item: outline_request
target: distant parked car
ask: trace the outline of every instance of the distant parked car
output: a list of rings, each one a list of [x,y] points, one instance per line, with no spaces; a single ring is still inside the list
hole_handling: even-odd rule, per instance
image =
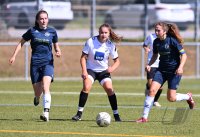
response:
[[[62,29],[65,27],[66,23],[72,20],[73,18],[73,12],[71,9],[71,1],[69,0],[40,0],[40,2],[37,0],[4,0],[4,4],[1,7],[1,15],[7,24],[7,26],[20,27],[27,27],[31,25],[34,25],[35,21],[35,16],[38,11],[38,6],[39,4],[39,9],[43,9],[47,11],[49,16],[49,25],[56,27],[54,28]]]
[[[161,21],[172,22],[177,24],[178,25],[180,29],[187,29],[188,25],[194,22],[194,12],[189,3],[189,0],[149,0],[148,9],[148,18],[149,16],[148,23],[149,27],[152,27],[156,22]],[[119,6],[117,6],[107,11],[106,13],[104,22],[110,24],[113,28],[126,27],[137,27],[139,28],[144,27],[144,22],[145,24],[144,17],[144,13],[145,15],[144,8],[144,0],[130,0]]]

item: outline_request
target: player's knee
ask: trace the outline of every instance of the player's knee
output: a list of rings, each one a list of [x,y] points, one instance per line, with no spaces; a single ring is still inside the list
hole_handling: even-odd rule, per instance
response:
[[[176,100],[176,97],[169,96],[167,97],[168,101],[173,102],[177,101]]]
[[[149,92],[149,96],[155,96],[155,95],[157,91],[156,89],[150,89]]]

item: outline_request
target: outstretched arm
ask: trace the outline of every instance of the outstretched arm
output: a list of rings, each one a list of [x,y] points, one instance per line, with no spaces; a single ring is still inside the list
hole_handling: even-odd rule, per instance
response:
[[[16,47],[14,52],[12,56],[9,60],[9,63],[12,64],[15,62],[15,59],[18,53],[19,52],[26,41],[22,38]]]

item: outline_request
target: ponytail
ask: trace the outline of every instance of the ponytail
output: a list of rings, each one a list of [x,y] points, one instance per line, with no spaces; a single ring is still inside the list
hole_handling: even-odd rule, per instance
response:
[[[99,28],[99,32],[102,28],[103,27],[105,27],[109,29],[110,35],[110,40],[116,42],[116,43],[120,43],[123,37],[118,35],[114,32],[109,24],[105,23],[106,24],[102,24]]]
[[[176,24],[168,23],[167,25],[169,29],[167,33],[169,35],[177,39],[177,41],[181,44],[185,43],[184,42],[183,39],[180,34],[179,31],[178,26]]]
[[[175,40],[176,38],[178,42],[182,45],[183,45],[183,41],[184,42],[182,37],[181,36],[179,32],[178,26],[176,24],[172,23],[159,22],[155,24],[155,26],[159,25],[160,27],[161,25],[165,32],[166,30],[168,36],[169,34],[170,36],[175,38]]]

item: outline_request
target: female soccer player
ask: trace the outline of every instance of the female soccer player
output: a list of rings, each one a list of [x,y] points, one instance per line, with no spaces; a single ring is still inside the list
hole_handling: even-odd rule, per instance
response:
[[[157,37],[155,33],[151,33],[153,34],[148,35],[144,42],[143,47],[145,51],[145,53],[149,54],[148,55],[148,59],[147,62],[148,64],[151,59],[153,54],[153,42]],[[159,63],[159,55],[156,60],[151,66],[151,70],[148,72],[147,70],[147,80],[145,92],[145,96],[149,94],[150,85],[151,85],[153,77],[158,67]],[[159,104],[158,100],[162,92],[162,88],[160,88],[156,94],[155,96],[153,105],[157,107],[161,107],[160,102]]]
[[[168,84],[167,99],[171,102],[186,100],[189,105],[189,109],[193,109],[195,105],[195,103],[192,97],[192,93],[182,94],[176,93],[177,88],[178,88],[181,77],[183,73],[183,68],[186,61],[187,57],[186,53],[182,45],[183,44],[183,40],[180,35],[178,27],[174,24],[167,23],[161,22],[159,22],[155,24],[155,32],[157,36],[158,37],[154,40],[153,47],[153,55],[151,60],[147,66],[146,67],[146,71],[150,71],[151,67],[150,66],[154,63],[157,58],[158,54],[160,54],[160,60],[158,69],[155,74],[150,89],[149,95],[146,96],[144,104],[144,108],[143,112],[142,117],[137,120],[136,122],[141,123],[149,121],[147,119],[151,108],[153,104],[153,102],[155,95],[161,86],[168,80]]]
[[[26,41],[30,41],[31,46],[32,50],[31,62],[30,67],[30,71],[31,79],[35,95],[34,100],[34,104],[36,107],[39,103],[40,97],[43,92],[43,106],[44,110],[42,115],[40,117],[41,120],[45,121],[49,121],[49,112],[51,103],[50,86],[51,82],[53,81],[54,73],[53,57],[52,50],[52,44],[53,44],[55,52],[56,57],[60,57],[61,55],[61,51],[59,47],[58,42],[57,32],[52,28],[48,27],[48,14],[45,10],[41,10],[36,14],[35,25],[35,26],[28,29],[28,31],[22,35],[22,38],[16,48],[12,56],[9,61],[11,65],[12,64],[13,64],[18,53]]]
[[[116,47],[112,41],[116,42],[120,42],[122,38],[114,33],[111,28],[109,24],[104,24],[99,27],[99,35],[88,39],[86,42],[82,51],[82,56],[81,54],[80,62],[82,70],[83,87],[80,93],[79,100],[78,109],[77,114],[71,119],[76,121],[81,120],[82,113],[88,97],[88,95],[95,80],[98,80],[99,82],[106,92],[114,115],[115,121],[121,121],[118,112],[117,98],[113,89],[111,77],[110,73],[111,73],[116,70],[120,63],[118,56],[118,53]],[[110,55],[114,62],[112,66],[109,66],[108,62],[109,58]]]

